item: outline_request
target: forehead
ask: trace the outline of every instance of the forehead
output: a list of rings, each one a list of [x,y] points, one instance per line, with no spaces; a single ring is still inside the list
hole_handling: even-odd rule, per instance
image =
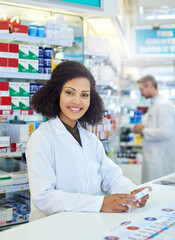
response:
[[[84,77],[77,77],[79,78],[74,78],[70,80],[67,81],[64,85],[64,87],[71,87],[73,86],[77,88],[77,87],[80,88],[85,88],[89,89],[90,87],[90,83],[89,79],[88,79]]]

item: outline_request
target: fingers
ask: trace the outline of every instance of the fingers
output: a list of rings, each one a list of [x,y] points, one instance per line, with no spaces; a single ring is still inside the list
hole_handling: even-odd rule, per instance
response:
[[[129,206],[131,206],[139,208],[144,207],[146,203],[149,198],[149,197],[148,193],[147,195],[144,196],[143,195],[144,193],[146,194],[148,192],[146,191],[142,192],[141,197],[142,195],[144,197],[140,198],[139,200],[140,195],[136,193],[138,193],[146,188],[149,188],[150,191],[152,191],[152,188],[150,187],[142,187],[131,192],[133,193],[129,194],[115,194],[107,196],[104,197],[104,200],[100,211],[103,212],[112,212],[119,213],[127,211],[129,208]],[[138,197],[134,195],[137,194],[138,196]]]
[[[137,207],[140,207],[138,208],[143,207],[144,207],[146,203],[149,198],[149,194],[145,195],[145,196],[141,198],[137,201],[138,203]],[[135,194],[139,192],[144,190],[145,188],[149,188],[149,191],[152,191],[152,188],[148,186],[144,187],[143,187],[133,191],[132,194]]]

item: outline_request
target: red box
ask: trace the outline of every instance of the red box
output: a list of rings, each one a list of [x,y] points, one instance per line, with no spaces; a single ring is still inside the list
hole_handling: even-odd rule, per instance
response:
[[[11,53],[19,53],[19,45],[17,44],[13,44],[9,43],[9,46],[8,51]]]
[[[8,43],[0,43],[0,58],[8,58],[9,54],[8,51],[8,47],[9,49]]]
[[[8,59],[6,58],[4,58],[0,57],[0,72],[7,72],[8,68],[7,67],[7,63]]]
[[[10,146],[10,151],[12,152],[16,152],[16,143],[11,143]]]
[[[16,58],[9,58],[8,61],[8,72],[18,72],[18,59]]]
[[[14,58],[18,59],[19,57],[19,45],[17,44],[13,44],[9,43],[9,50],[8,48],[9,54],[9,58]]]
[[[7,21],[0,21],[0,30],[1,34],[3,31],[4,33],[9,32],[9,22]]]
[[[0,52],[8,52],[8,47],[9,49],[8,45],[10,44],[6,43],[0,43]]]
[[[18,59],[13,58],[9,58],[8,61],[8,67],[18,68]]]
[[[0,96],[0,105],[11,105],[11,97],[9,96]]]
[[[0,82],[0,91],[9,91],[9,82]]]
[[[7,151],[7,147],[0,147],[0,153],[6,153]]]
[[[12,25],[12,32],[14,33],[27,34],[28,36],[28,26],[24,25]]]

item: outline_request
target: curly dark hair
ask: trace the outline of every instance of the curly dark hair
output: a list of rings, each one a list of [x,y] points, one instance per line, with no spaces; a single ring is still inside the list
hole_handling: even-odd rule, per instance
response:
[[[101,122],[103,115],[104,111],[104,107],[103,102],[101,98],[95,89],[95,81],[93,76],[85,66],[80,63],[73,61],[68,61],[59,64],[54,70],[49,81],[41,88],[36,92],[32,98],[31,103],[32,108],[36,110],[36,112],[41,114],[49,118],[54,118],[59,115],[61,110],[59,105],[62,88],[65,83],[75,78],[80,77],[84,77],[88,79],[90,83],[90,105],[86,113],[78,120],[82,123],[87,123],[93,125]]]

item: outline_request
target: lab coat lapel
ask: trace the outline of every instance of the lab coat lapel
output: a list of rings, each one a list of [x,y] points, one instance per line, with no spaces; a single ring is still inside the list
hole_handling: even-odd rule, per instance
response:
[[[86,130],[81,126],[79,122],[78,123],[77,122],[79,131],[82,144],[82,147],[85,148],[90,142],[90,141],[87,134],[87,130]]]

